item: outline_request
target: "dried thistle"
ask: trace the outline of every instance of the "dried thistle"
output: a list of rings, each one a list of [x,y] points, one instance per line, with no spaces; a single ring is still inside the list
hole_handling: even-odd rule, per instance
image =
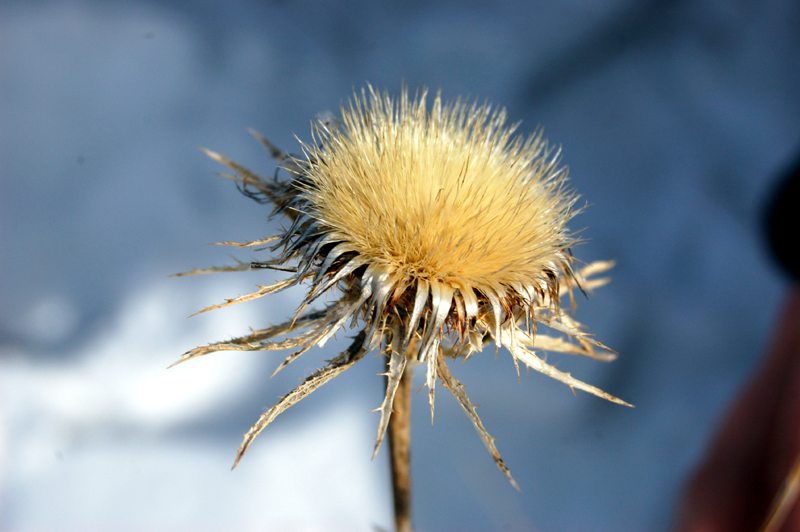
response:
[[[315,345],[322,346],[342,327],[361,328],[349,347],[269,409],[245,436],[234,463],[234,469],[258,434],[285,410],[363,358],[368,351],[381,346],[388,359],[387,384],[373,453],[377,454],[392,415],[394,397],[404,372],[417,363],[426,366],[429,401],[433,418],[436,379],[456,397],[501,471],[518,488],[461,384],[449,373],[446,358],[469,357],[490,343],[508,348],[519,374],[519,363],[569,385],[619,404],[628,404],[555,368],[536,355],[534,349],[572,353],[607,361],[616,355],[584,331],[561,307],[562,299],[575,288],[587,291],[606,283],[607,279],[587,279],[613,266],[600,261],[575,272],[570,247],[578,242],[567,228],[577,197],[565,185],[567,170],[560,166],[559,152],[550,148],[539,132],[524,140],[506,125],[506,111],[459,101],[445,105],[438,94],[428,112],[425,92],[411,100],[405,90],[397,101],[370,88],[343,106],[341,123],[325,116],[313,125],[313,143],[302,145],[303,156],[290,156],[252,132],[281,164],[273,179],[265,179],[212,151],[206,154],[236,172],[231,178],[247,196],[275,206],[274,212],[289,219],[290,228],[277,235],[252,241],[220,243],[240,248],[268,247],[278,255],[270,260],[188,272],[182,275],[267,268],[292,272],[290,277],[200,312],[244,302],[306,282],[310,289],[293,319],[229,341],[198,347],[184,354],[176,364],[216,351],[294,350],[276,369],[275,374]],[[323,295],[335,300],[318,310],[309,307]],[[536,331],[541,324],[563,336],[547,336]],[[279,342],[273,338],[292,334]]]

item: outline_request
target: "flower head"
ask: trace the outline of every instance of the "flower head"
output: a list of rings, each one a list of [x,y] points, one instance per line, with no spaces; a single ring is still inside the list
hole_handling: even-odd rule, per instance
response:
[[[386,395],[381,406],[375,454],[385,434],[397,385],[408,364],[425,365],[432,417],[437,378],[458,399],[502,472],[516,485],[468,397],[448,369],[446,358],[469,357],[489,343],[508,348],[519,373],[519,363],[577,388],[621,404],[628,404],[555,368],[534,353],[533,348],[585,355],[605,361],[615,357],[560,308],[562,299],[576,287],[585,290],[604,284],[605,279],[586,280],[610,267],[611,263],[596,263],[576,272],[570,249],[577,241],[567,228],[577,198],[565,184],[567,170],[539,132],[525,139],[514,135],[514,127],[507,127],[505,110],[493,111],[487,104],[444,103],[438,94],[428,111],[425,91],[412,100],[404,90],[397,101],[370,88],[342,108],[341,123],[327,117],[314,123],[314,142],[303,146],[303,156],[289,156],[255,133],[289,176],[264,179],[213,151],[206,154],[235,171],[230,176],[248,196],[275,206],[275,212],[290,219],[288,230],[274,236],[244,243],[224,242],[237,247],[270,246],[276,256],[268,261],[186,272],[190,274],[267,268],[290,271],[291,277],[203,310],[214,309],[267,295],[297,284],[306,284],[309,290],[296,315],[286,322],[225,342],[199,347],[184,354],[179,362],[219,350],[295,350],[279,366],[276,373],[315,345],[323,346],[342,327],[361,328],[346,351],[334,358],[266,412],[246,435],[233,466],[237,465],[253,440],[276,416],[379,346],[389,358]],[[563,336],[549,337],[537,331],[538,324],[546,326]],[[325,295],[334,301],[319,309],[310,306]]]

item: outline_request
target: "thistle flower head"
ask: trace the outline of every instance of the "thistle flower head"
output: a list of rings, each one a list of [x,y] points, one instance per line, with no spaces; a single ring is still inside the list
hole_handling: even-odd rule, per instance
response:
[[[515,285],[520,278],[535,283],[546,280],[543,275],[564,261],[560,255],[571,242],[564,227],[574,200],[563,190],[561,174],[540,135],[511,142],[512,128],[504,128],[504,112],[490,113],[489,108],[456,104],[443,107],[440,96],[435,99],[430,114],[426,109],[424,96],[411,103],[405,93],[397,106],[390,98],[375,96],[364,102],[358,101],[345,113],[342,128],[322,137],[323,142],[307,151],[314,162],[308,170],[309,185],[304,194],[311,215],[371,264],[379,265],[398,279],[406,280],[412,285],[418,280],[468,289]]]
[[[404,90],[397,100],[368,88],[342,108],[342,121],[320,120],[314,125],[314,142],[303,145],[303,156],[289,156],[255,133],[288,175],[265,180],[213,151],[207,154],[236,172],[230,176],[249,197],[274,204],[276,213],[289,218],[289,228],[277,235],[245,243],[223,242],[238,247],[270,246],[275,256],[267,261],[187,272],[191,274],[266,268],[291,271],[291,277],[203,310],[209,310],[267,295],[297,284],[307,284],[308,292],[298,311],[289,321],[225,342],[207,345],[185,353],[179,362],[219,350],[295,350],[279,366],[276,373],[315,345],[323,346],[342,327],[361,329],[348,349],[312,375],[265,413],[246,435],[235,461],[234,468],[256,436],[280,413],[353,364],[374,348],[381,347],[389,358],[386,394],[382,403],[375,454],[379,448],[391,415],[394,393],[408,364],[425,365],[432,417],[437,379],[457,398],[503,473],[516,485],[461,385],[449,372],[446,358],[468,357],[490,343],[508,348],[519,373],[519,362],[569,385],[621,404],[628,404],[553,367],[535,354],[534,349],[561,351],[610,361],[615,355],[590,336],[561,307],[562,298],[578,287],[585,291],[605,283],[605,279],[586,279],[609,268],[611,263],[597,263],[575,272],[569,248],[577,242],[567,227],[577,197],[565,186],[566,169],[559,166],[559,156],[537,132],[523,141],[506,122],[505,111],[459,101],[445,105],[437,94],[429,110],[425,91],[412,100]],[[561,336],[546,336],[536,329],[541,323]],[[324,296],[331,302],[319,309],[313,306]]]

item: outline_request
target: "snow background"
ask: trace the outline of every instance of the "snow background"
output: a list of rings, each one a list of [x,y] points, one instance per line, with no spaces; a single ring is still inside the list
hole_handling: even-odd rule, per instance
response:
[[[399,3],[35,1],[6,0],[0,4],[0,531],[244,530],[331,531],[389,529],[392,522],[386,448],[370,462],[383,385],[381,360],[369,357],[281,417],[260,436],[236,472],[228,471],[242,436],[265,408],[347,344],[341,339],[311,352],[270,381],[281,353],[220,353],[165,371],[183,351],[281,320],[297,307],[299,290],[191,318],[186,315],[274,279],[269,272],[168,279],[170,273],[231,262],[224,249],[203,244],[270,235],[266,209],[241,196],[196,147],[209,147],[259,172],[272,174],[275,165],[245,129],[252,126],[289,152],[310,135],[309,120],[369,82],[396,94],[402,86],[440,88],[446,98],[466,96],[502,105],[527,134],[541,124],[551,142],[561,145],[573,184],[591,206],[572,223],[589,241],[573,251],[581,260],[617,259],[613,282],[579,305],[577,318],[621,356],[611,365],[550,354],[560,368],[636,405],[635,410],[613,405],[534,373],[518,382],[509,356],[485,354],[455,368],[523,491],[514,491],[495,466],[455,400],[440,387],[435,426],[430,426],[425,394],[415,397],[413,427],[414,513],[418,530],[668,531],[678,495],[723,412],[759,361],[788,282],[769,261],[761,232],[762,208],[781,171],[800,147],[800,7],[796,2],[624,1]]]

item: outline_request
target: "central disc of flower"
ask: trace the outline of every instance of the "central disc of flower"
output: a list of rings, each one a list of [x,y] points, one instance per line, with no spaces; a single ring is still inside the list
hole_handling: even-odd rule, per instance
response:
[[[553,156],[539,133],[524,140],[512,137],[513,128],[505,127],[505,111],[493,112],[486,106],[468,106],[458,102],[444,107],[438,95],[428,113],[424,95],[412,102],[404,95],[397,104],[387,97],[376,95],[354,102],[344,112],[340,128],[321,132],[321,145],[309,148],[311,186],[304,192],[312,216],[371,263],[384,265],[387,271],[414,278],[472,286],[514,286],[518,281],[537,278],[563,260],[560,255],[572,242],[564,227],[571,214],[573,195],[563,186],[567,170],[558,168],[558,156]]]

